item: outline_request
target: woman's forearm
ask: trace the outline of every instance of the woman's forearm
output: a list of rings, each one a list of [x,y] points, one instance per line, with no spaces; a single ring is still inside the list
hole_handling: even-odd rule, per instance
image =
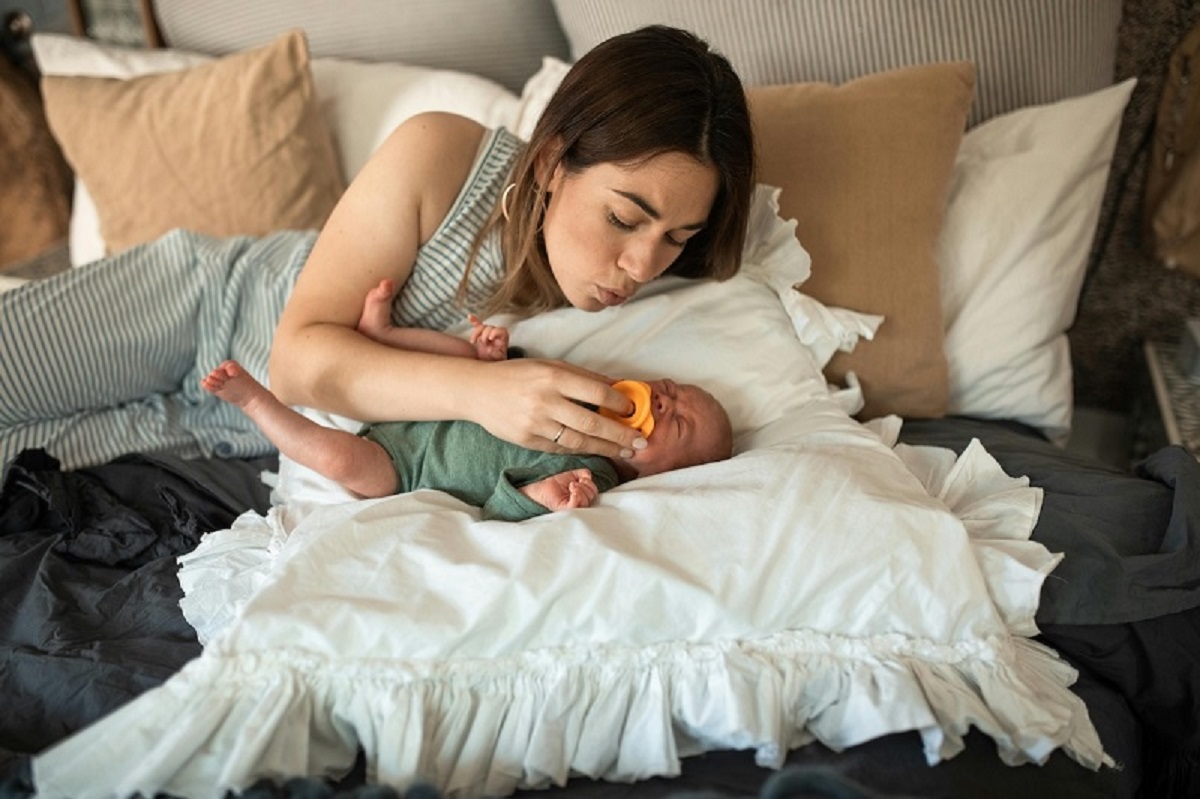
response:
[[[375,341],[399,349],[458,357],[476,358],[476,348],[467,340],[442,331],[420,328],[392,326],[371,336]]]
[[[284,403],[318,408],[359,420],[433,420],[469,418],[470,404],[459,399],[474,394],[471,387],[479,375],[474,369],[480,363],[471,359],[399,349],[376,342],[347,327],[330,323],[316,323],[290,333],[281,331],[277,334],[270,360],[270,382],[273,391]]]
[[[399,350],[370,340],[350,328],[326,322],[278,330],[270,362],[272,389],[284,403],[314,407],[361,421],[404,420],[465,420],[475,422],[499,438],[525,447],[553,451],[562,430],[569,428],[582,442],[573,448],[609,457],[629,457],[642,434],[588,408],[602,406],[627,414],[629,401],[609,385],[608,378],[564,363],[533,358],[491,361]]]

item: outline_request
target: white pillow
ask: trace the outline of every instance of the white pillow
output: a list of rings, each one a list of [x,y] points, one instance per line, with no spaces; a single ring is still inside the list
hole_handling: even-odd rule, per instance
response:
[[[946,327],[945,352],[950,365],[950,413],[1019,420],[1040,429],[1057,443],[1064,443],[1070,430],[1073,402],[1072,374],[1066,333],[1074,318],[1122,116],[1135,82],[1131,79],[1101,91],[1047,105],[1026,108],[987,121],[966,134],[956,163],[947,214],[938,247],[943,311]]]
[[[493,81],[466,73],[392,63],[369,63],[329,58],[312,59],[312,70],[316,90],[337,147],[344,177],[352,179],[376,148],[400,122],[419,112],[435,110],[455,112],[476,120],[489,127],[515,127],[519,102],[517,96]],[[169,49],[143,50],[109,46],[74,37],[40,33],[33,38],[34,54],[42,74],[104,77],[124,79],[194,67],[212,60],[209,56]],[[73,265],[90,262],[106,254],[94,203],[84,185],[77,180],[69,234],[70,259]]]
[[[383,141],[401,122],[421,112],[432,111],[452,112],[473,119],[490,128],[501,127],[512,128],[515,123],[519,101],[516,95],[490,80],[466,73],[393,63],[371,63],[329,58],[316,58],[311,62],[314,82],[337,147],[346,179],[351,180]]]
[[[553,94],[569,70],[571,65],[559,59],[550,56],[543,58],[542,66],[537,73],[530,77],[523,88],[514,129],[514,133],[526,141],[530,139],[533,129]]]

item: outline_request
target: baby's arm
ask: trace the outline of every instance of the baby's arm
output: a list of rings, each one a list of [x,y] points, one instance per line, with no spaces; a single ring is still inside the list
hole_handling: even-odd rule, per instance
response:
[[[518,489],[525,496],[552,511],[590,507],[600,493],[589,468],[580,468],[556,474],[526,485]]]
[[[396,326],[391,319],[391,307],[395,292],[395,282],[386,278],[368,293],[357,328],[360,333],[376,342],[400,349],[484,360],[504,360],[507,354],[508,334],[506,328],[485,325],[474,315],[469,316],[473,329],[468,341],[441,331],[418,328]]]

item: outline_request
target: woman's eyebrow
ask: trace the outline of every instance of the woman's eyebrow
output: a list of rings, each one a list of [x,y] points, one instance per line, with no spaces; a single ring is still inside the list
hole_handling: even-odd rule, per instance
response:
[[[648,216],[655,220],[661,220],[661,213],[647,200],[638,194],[618,189],[612,189],[613,192],[625,198],[639,206]],[[701,222],[677,226],[679,229],[692,230],[700,230],[705,226],[705,222]]]

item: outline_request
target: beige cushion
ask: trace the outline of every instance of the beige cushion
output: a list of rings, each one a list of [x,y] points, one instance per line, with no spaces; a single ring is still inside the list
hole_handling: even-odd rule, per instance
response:
[[[264,234],[274,230],[316,228],[323,224],[344,188],[333,143],[314,93],[306,40],[295,30],[264,47],[233,55],[189,70],[126,80],[82,77],[45,77],[42,82],[48,121],[69,162],[95,199],[103,235],[110,252],[116,252],[180,226],[214,235]]]
[[[873,74],[844,84],[806,83],[754,88],[748,92],[759,148],[761,182],[781,187],[781,215],[797,219],[797,237],[812,257],[812,275],[801,289],[826,304],[885,316],[875,340],[860,342],[852,353],[837,353],[827,368],[826,377],[841,384],[852,369],[861,381],[866,401],[862,419],[892,413],[908,417],[933,417],[945,414],[948,398],[947,362],[943,350],[943,325],[935,250],[943,218],[954,162],[973,95],[974,69],[968,62],[949,62]]]

